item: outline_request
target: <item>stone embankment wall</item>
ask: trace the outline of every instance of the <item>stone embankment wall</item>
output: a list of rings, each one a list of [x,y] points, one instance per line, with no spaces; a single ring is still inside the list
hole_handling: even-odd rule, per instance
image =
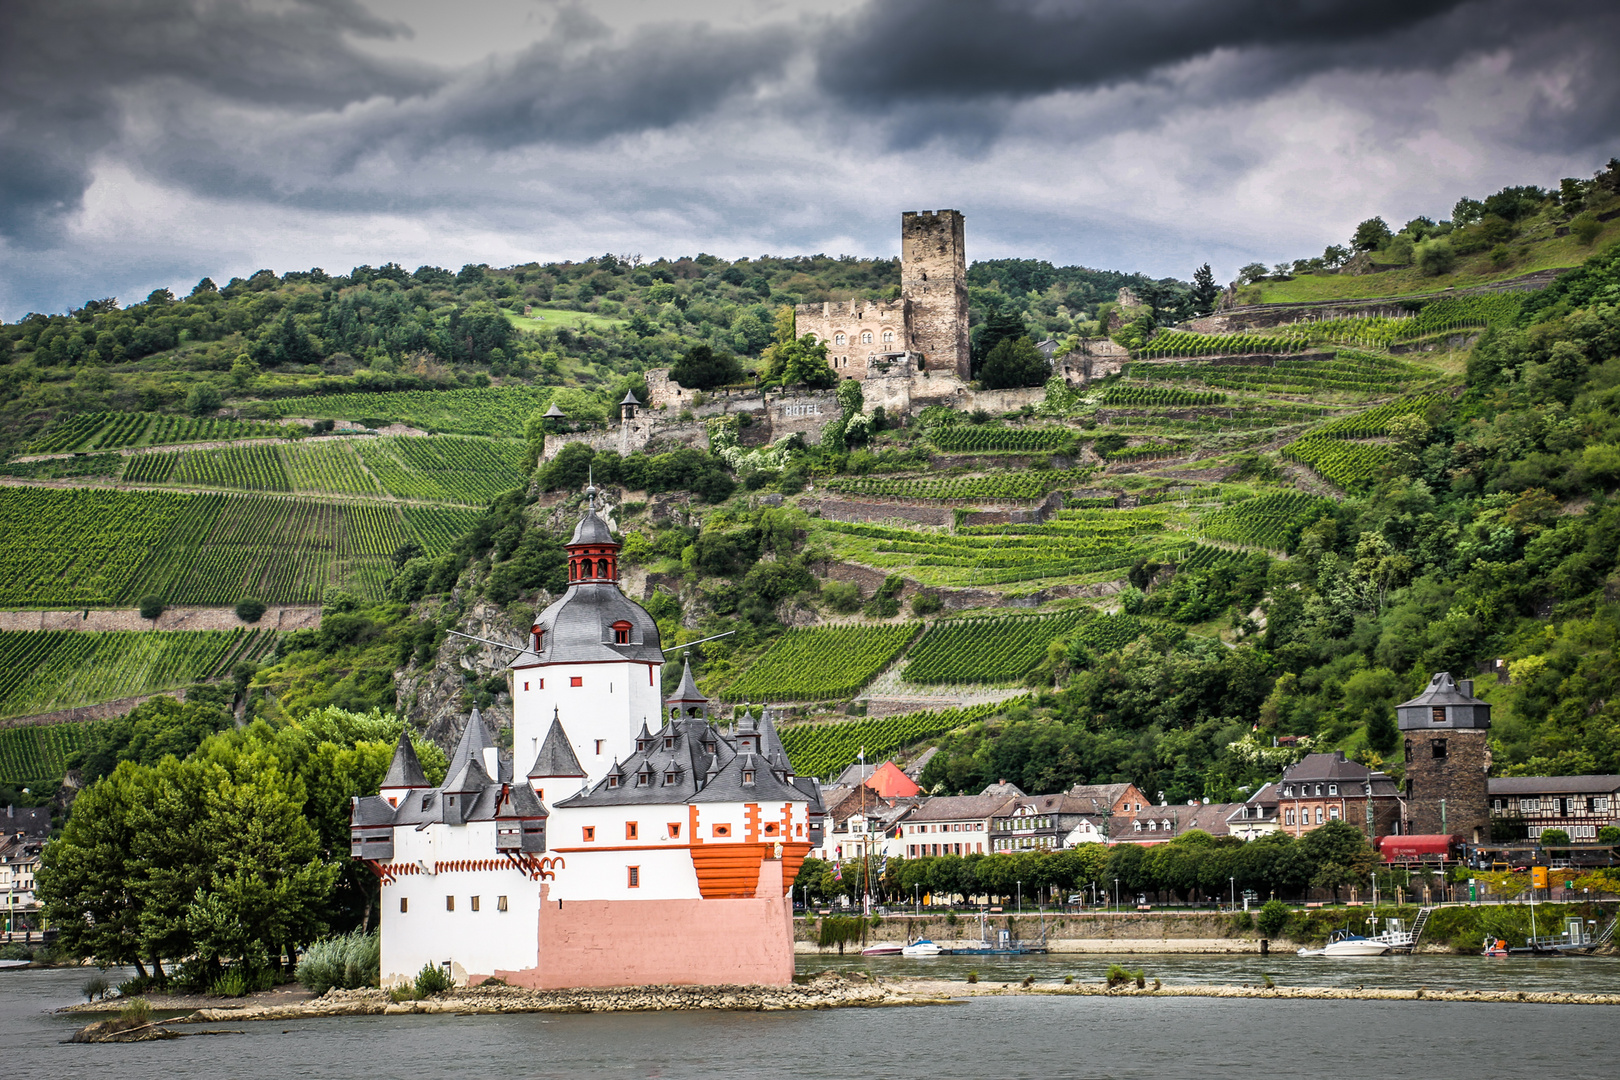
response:
[[[245,628],[278,631],[290,631],[319,627],[320,607],[283,606],[269,607],[258,622],[250,624],[238,619],[231,608],[177,606],[167,608],[157,620],[143,619],[135,609],[119,609],[0,611],[0,631],[66,630],[92,632],[170,630],[227,630]]]

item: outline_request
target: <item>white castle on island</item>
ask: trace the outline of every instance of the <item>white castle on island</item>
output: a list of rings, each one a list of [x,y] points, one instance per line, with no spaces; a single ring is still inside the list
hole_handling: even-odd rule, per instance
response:
[[[729,730],[717,725],[687,666],[675,696],[661,702],[659,672],[665,660],[655,620],[618,588],[618,543],[596,510],[596,489],[591,486],[586,510],[568,545],[570,587],[535,619],[527,647],[510,665],[514,711],[514,756],[502,757],[477,711],[473,713],[441,785],[429,787],[407,733],[402,736],[378,795],[353,800],[350,853],[369,864],[381,882],[381,976],[385,988],[412,978],[426,964],[445,968],[459,985],[492,979],[536,989],[654,984],[788,984],[794,971],[790,887],[806,854],[820,843],[824,812],[815,780],[795,776],[770,720],[743,715]]]

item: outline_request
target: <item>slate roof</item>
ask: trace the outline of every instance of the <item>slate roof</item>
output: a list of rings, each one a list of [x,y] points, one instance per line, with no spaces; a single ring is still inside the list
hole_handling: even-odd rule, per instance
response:
[[[543,415],[544,418],[553,419],[567,419],[566,414],[562,412],[556,403],[552,402],[547,410]]]
[[[564,595],[536,616],[535,623],[543,632],[541,650],[537,653],[530,647],[511,662],[511,668],[523,668],[545,663],[630,660],[662,664],[664,660],[658,627],[646,610],[626,597],[615,583],[607,581],[573,582]],[[618,645],[613,642],[612,623],[623,621],[631,623],[630,644]]]
[[[1620,790],[1620,775],[1608,774],[1595,775],[1550,777],[1508,777],[1487,779],[1488,794],[1492,796],[1525,796],[1543,794],[1609,794]]]
[[[381,789],[400,788],[424,788],[429,786],[406,727],[402,731],[387,773],[381,784]]]
[[[1365,783],[1373,771],[1359,762],[1347,760],[1343,751],[1332,753],[1319,753],[1307,755],[1298,762],[1284,770],[1282,782],[1291,783],[1326,781],[1346,783]]]
[[[915,822],[987,820],[1009,801],[1009,796],[997,794],[982,794],[975,796],[937,796],[922,804],[909,820]]]
[[[1117,783],[1113,784],[1075,784],[1065,792],[1076,799],[1095,800],[1111,812],[1112,807],[1124,795],[1131,785],[1127,783]]]
[[[1479,699],[1460,691],[1449,672],[1440,672],[1433,676],[1425,690],[1416,697],[1397,706],[1397,708],[1408,707],[1427,707],[1447,705],[1479,705],[1488,704]]]
[[[0,834],[9,835],[23,835],[31,837],[43,838],[49,832],[50,816],[48,807],[37,807],[27,808],[8,805],[0,817]]]
[[[596,512],[596,489],[593,484],[587,488],[587,507],[573,533],[570,545],[606,545],[619,546],[607,524]]]
[[[547,810],[526,783],[513,783],[511,761],[497,756],[496,776],[488,775],[483,750],[495,748],[488,728],[475,708],[455,751],[443,784],[434,789],[424,785],[401,796],[397,808],[381,795],[353,798],[351,805],[351,828],[416,825],[446,822],[453,824],[505,817],[547,817]],[[396,760],[402,756],[396,747]]]
[[[701,694],[695,684],[691,669],[690,652],[685,655],[683,662],[683,672],[680,684],[673,695],[665,699],[665,705],[685,705],[706,703],[708,699]]]
[[[639,406],[643,403],[634,395],[633,391],[627,391],[626,396],[618,403],[625,406],[626,404]]]
[[[530,778],[573,778],[586,776],[562,727],[559,717],[554,707],[554,719],[543,740],[534,763],[526,775]]]

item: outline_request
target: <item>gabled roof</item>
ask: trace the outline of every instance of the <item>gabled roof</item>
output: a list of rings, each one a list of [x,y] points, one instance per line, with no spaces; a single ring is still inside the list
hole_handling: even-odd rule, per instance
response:
[[[919,808],[910,820],[921,822],[984,820],[989,819],[1009,800],[1008,796],[992,794],[972,796],[939,796],[930,799]]]
[[[495,748],[478,709],[474,708],[468,723],[447,770],[445,783],[440,790],[445,791],[468,792],[491,782],[495,779],[489,776],[484,764],[484,750]]]
[[[1003,798],[1016,797],[1022,797],[1026,794],[1016,785],[1005,780],[1001,780],[988,786],[980,793],[986,796],[995,795]]]
[[[1089,800],[1094,799],[1111,810],[1113,806],[1127,791],[1132,786],[1128,783],[1117,783],[1113,784],[1075,784],[1065,792],[1072,797]]]
[[[1491,778],[1487,781],[1489,796],[1525,796],[1541,794],[1609,794],[1620,790],[1620,775],[1601,774],[1597,775],[1550,777],[1513,777]]]
[[[880,795],[891,798],[898,798],[919,795],[920,788],[892,762],[883,762],[865,782],[867,786]]]
[[[527,778],[575,778],[587,775],[581,766],[554,708],[554,719],[543,740],[532,768],[527,773]]]
[[[424,788],[429,786],[409,735],[408,724],[402,731],[387,773],[381,784],[381,789],[386,790],[392,788]]]

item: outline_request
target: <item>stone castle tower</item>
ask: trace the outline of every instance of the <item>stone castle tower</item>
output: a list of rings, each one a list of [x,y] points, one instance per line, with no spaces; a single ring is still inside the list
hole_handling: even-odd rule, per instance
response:
[[[1397,706],[1397,719],[1404,743],[1407,833],[1460,835],[1475,844],[1489,839],[1489,811],[1487,780],[1490,758],[1488,743],[1490,704],[1474,697],[1472,679],[1455,683],[1448,672],[1436,673],[1422,694]]]
[[[828,346],[829,362],[841,377],[859,379],[895,371],[902,360],[915,370],[951,374],[966,382],[970,377],[967,278],[963,215],[955,210],[904,212],[901,219],[901,296],[898,300],[839,302],[799,305],[795,312],[795,334],[813,333]]]

